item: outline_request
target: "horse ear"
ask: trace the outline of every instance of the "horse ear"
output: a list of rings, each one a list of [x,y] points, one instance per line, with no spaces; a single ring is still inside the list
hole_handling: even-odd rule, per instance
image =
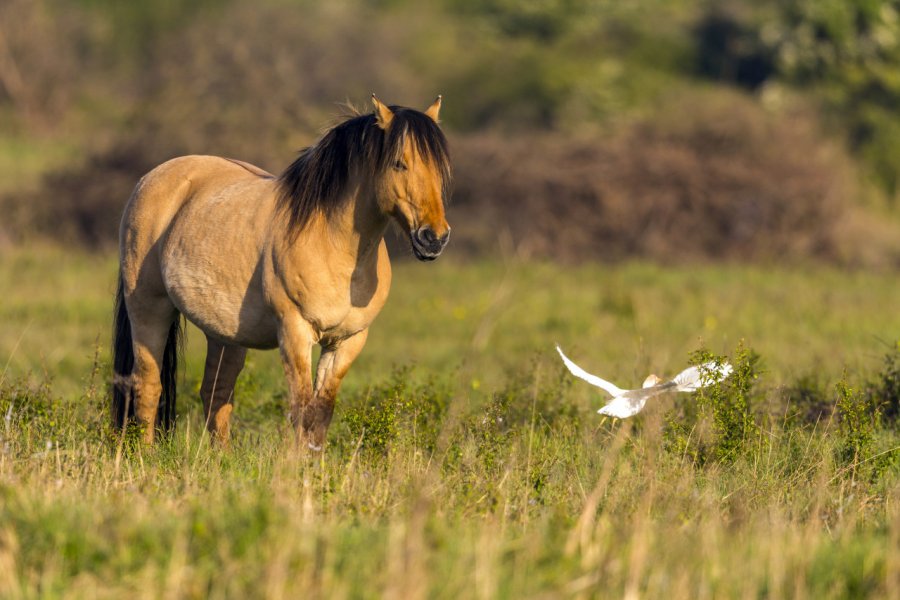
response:
[[[375,109],[376,123],[381,129],[386,130],[390,125],[394,115],[390,108],[378,100],[374,93],[372,95],[372,99]]]
[[[434,123],[439,123],[439,113],[441,106],[442,100],[442,96],[438,95],[436,99],[432,105],[425,110],[425,114],[431,118],[436,122]]]

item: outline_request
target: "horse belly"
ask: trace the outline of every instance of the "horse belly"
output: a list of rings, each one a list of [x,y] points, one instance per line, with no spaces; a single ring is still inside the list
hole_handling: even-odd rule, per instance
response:
[[[265,300],[262,282],[262,272],[264,268],[262,234],[252,226],[252,219],[247,219],[242,223],[234,223],[235,217],[240,211],[223,211],[207,210],[202,214],[186,209],[173,226],[165,242],[162,255],[162,270],[165,287],[172,301],[185,317],[210,336],[222,342],[255,348],[271,348],[277,346],[277,319]]]
[[[234,270],[220,271],[212,268],[208,263],[170,258],[164,270],[164,279],[168,293],[173,302],[186,318],[207,334],[222,342],[255,348],[271,348],[277,346],[276,318],[264,301],[261,288],[253,274],[246,278]]]

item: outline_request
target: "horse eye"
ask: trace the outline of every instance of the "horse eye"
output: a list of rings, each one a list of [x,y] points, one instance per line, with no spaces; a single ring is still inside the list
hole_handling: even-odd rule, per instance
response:
[[[399,160],[394,163],[393,168],[396,170],[400,171],[404,171],[408,170],[406,164],[401,160]]]

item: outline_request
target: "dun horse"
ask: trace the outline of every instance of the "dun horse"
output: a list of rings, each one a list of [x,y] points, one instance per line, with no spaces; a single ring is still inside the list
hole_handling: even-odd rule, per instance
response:
[[[126,206],[120,228],[120,272],[115,312],[113,419],[119,428],[133,419],[144,426],[144,441],[152,443],[156,427],[171,429],[175,414],[175,375],[182,314],[199,327],[207,337],[207,356],[201,390],[208,430],[215,439],[227,443],[235,382],[243,366],[247,348],[279,348],[290,393],[290,418],[300,441],[316,451],[323,446],[339,385],[366,342],[368,329],[387,299],[392,273],[383,237],[392,218],[407,232],[414,255],[421,261],[435,260],[447,243],[450,231],[443,209],[451,174],[446,139],[437,124],[441,97],[423,112],[397,106],[386,106],[373,96],[374,112],[353,117],[334,127],[277,177],[245,162],[210,156],[190,156],[172,159],[142,177]],[[314,343],[323,349],[313,384],[311,353]]]

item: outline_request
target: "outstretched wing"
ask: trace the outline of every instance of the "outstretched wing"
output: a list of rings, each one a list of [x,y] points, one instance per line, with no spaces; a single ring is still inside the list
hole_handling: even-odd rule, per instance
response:
[[[642,410],[649,396],[646,395],[636,397],[622,396],[617,397],[600,409],[597,413],[623,419],[634,416]]]
[[[677,391],[684,392],[691,392],[723,380],[730,375],[733,370],[732,366],[727,362],[717,366],[715,362],[708,362],[698,366],[694,366],[684,370],[675,377],[673,381],[677,386]]]
[[[575,376],[586,381],[591,384],[604,390],[615,397],[620,396],[626,392],[613,384],[599,377],[586,372],[567,357],[558,346],[555,347],[569,371]]]

